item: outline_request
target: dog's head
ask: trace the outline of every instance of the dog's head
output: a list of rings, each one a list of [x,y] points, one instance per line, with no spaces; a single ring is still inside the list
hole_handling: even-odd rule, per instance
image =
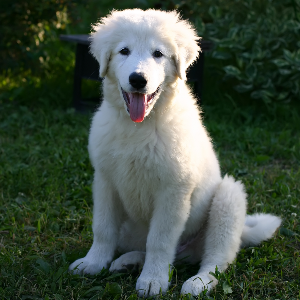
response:
[[[93,28],[90,51],[100,64],[100,77],[107,77],[117,84],[123,102],[133,122],[141,122],[149,114],[164,88],[177,79],[186,80],[186,70],[197,57],[200,49],[197,43],[198,37],[194,29],[187,21],[181,20],[179,15],[176,11],[169,12],[153,10],[143,11],[139,9],[114,11],[108,16],[100,20]]]

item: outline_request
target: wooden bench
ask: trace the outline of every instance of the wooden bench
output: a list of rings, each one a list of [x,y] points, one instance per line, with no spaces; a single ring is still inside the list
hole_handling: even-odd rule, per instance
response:
[[[74,76],[73,95],[73,104],[76,110],[83,112],[91,108],[91,103],[94,103],[94,107],[102,99],[87,99],[82,97],[81,84],[82,86],[82,79],[85,79],[99,81],[103,80],[99,76],[99,64],[95,59],[89,52],[89,47],[90,43],[89,39],[89,35],[85,34],[79,35],[60,35],[60,39],[64,41],[76,43],[76,56]],[[188,82],[193,84],[194,93],[195,93],[198,99],[198,103],[200,103],[201,96],[202,92],[203,80],[204,54],[208,51],[212,49],[212,42],[202,40],[200,44],[202,51],[198,59],[189,69],[187,75]]]

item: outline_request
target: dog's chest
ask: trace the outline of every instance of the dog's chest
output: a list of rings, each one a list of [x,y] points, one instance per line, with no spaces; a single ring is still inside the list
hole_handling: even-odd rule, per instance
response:
[[[172,143],[169,139],[163,138],[157,133],[153,132],[152,134],[145,136],[142,135],[129,138],[125,138],[120,136],[110,143],[109,151],[102,154],[106,159],[101,161],[101,169],[111,182],[119,197],[127,214],[133,219],[137,220],[142,219],[146,221],[150,220],[157,196],[160,193],[165,189],[167,185],[175,183],[180,179],[180,172],[181,164],[178,160],[178,145],[173,147]]]
[[[130,156],[124,161],[124,157],[120,156],[119,158],[115,158],[114,167],[115,165],[115,173],[111,175],[111,179],[126,212],[131,218],[136,220],[141,219],[146,220],[150,219],[152,214],[155,196],[155,192],[160,189],[160,171],[153,165],[149,168],[146,163],[138,158]]]

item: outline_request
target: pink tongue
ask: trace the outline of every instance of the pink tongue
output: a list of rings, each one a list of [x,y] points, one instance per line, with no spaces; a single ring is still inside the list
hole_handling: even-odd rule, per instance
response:
[[[144,120],[146,108],[147,99],[147,95],[139,93],[128,93],[128,95],[130,99],[130,103],[129,108],[130,112],[130,116],[133,122],[141,122]]]

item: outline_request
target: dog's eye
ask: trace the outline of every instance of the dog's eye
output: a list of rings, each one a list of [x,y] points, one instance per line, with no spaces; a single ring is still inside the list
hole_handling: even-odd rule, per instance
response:
[[[163,56],[163,55],[159,50],[155,50],[157,51],[154,51],[153,55],[155,58],[159,58]]]
[[[124,47],[126,48],[122,48],[119,53],[123,55],[129,55],[130,52],[128,48]]]

